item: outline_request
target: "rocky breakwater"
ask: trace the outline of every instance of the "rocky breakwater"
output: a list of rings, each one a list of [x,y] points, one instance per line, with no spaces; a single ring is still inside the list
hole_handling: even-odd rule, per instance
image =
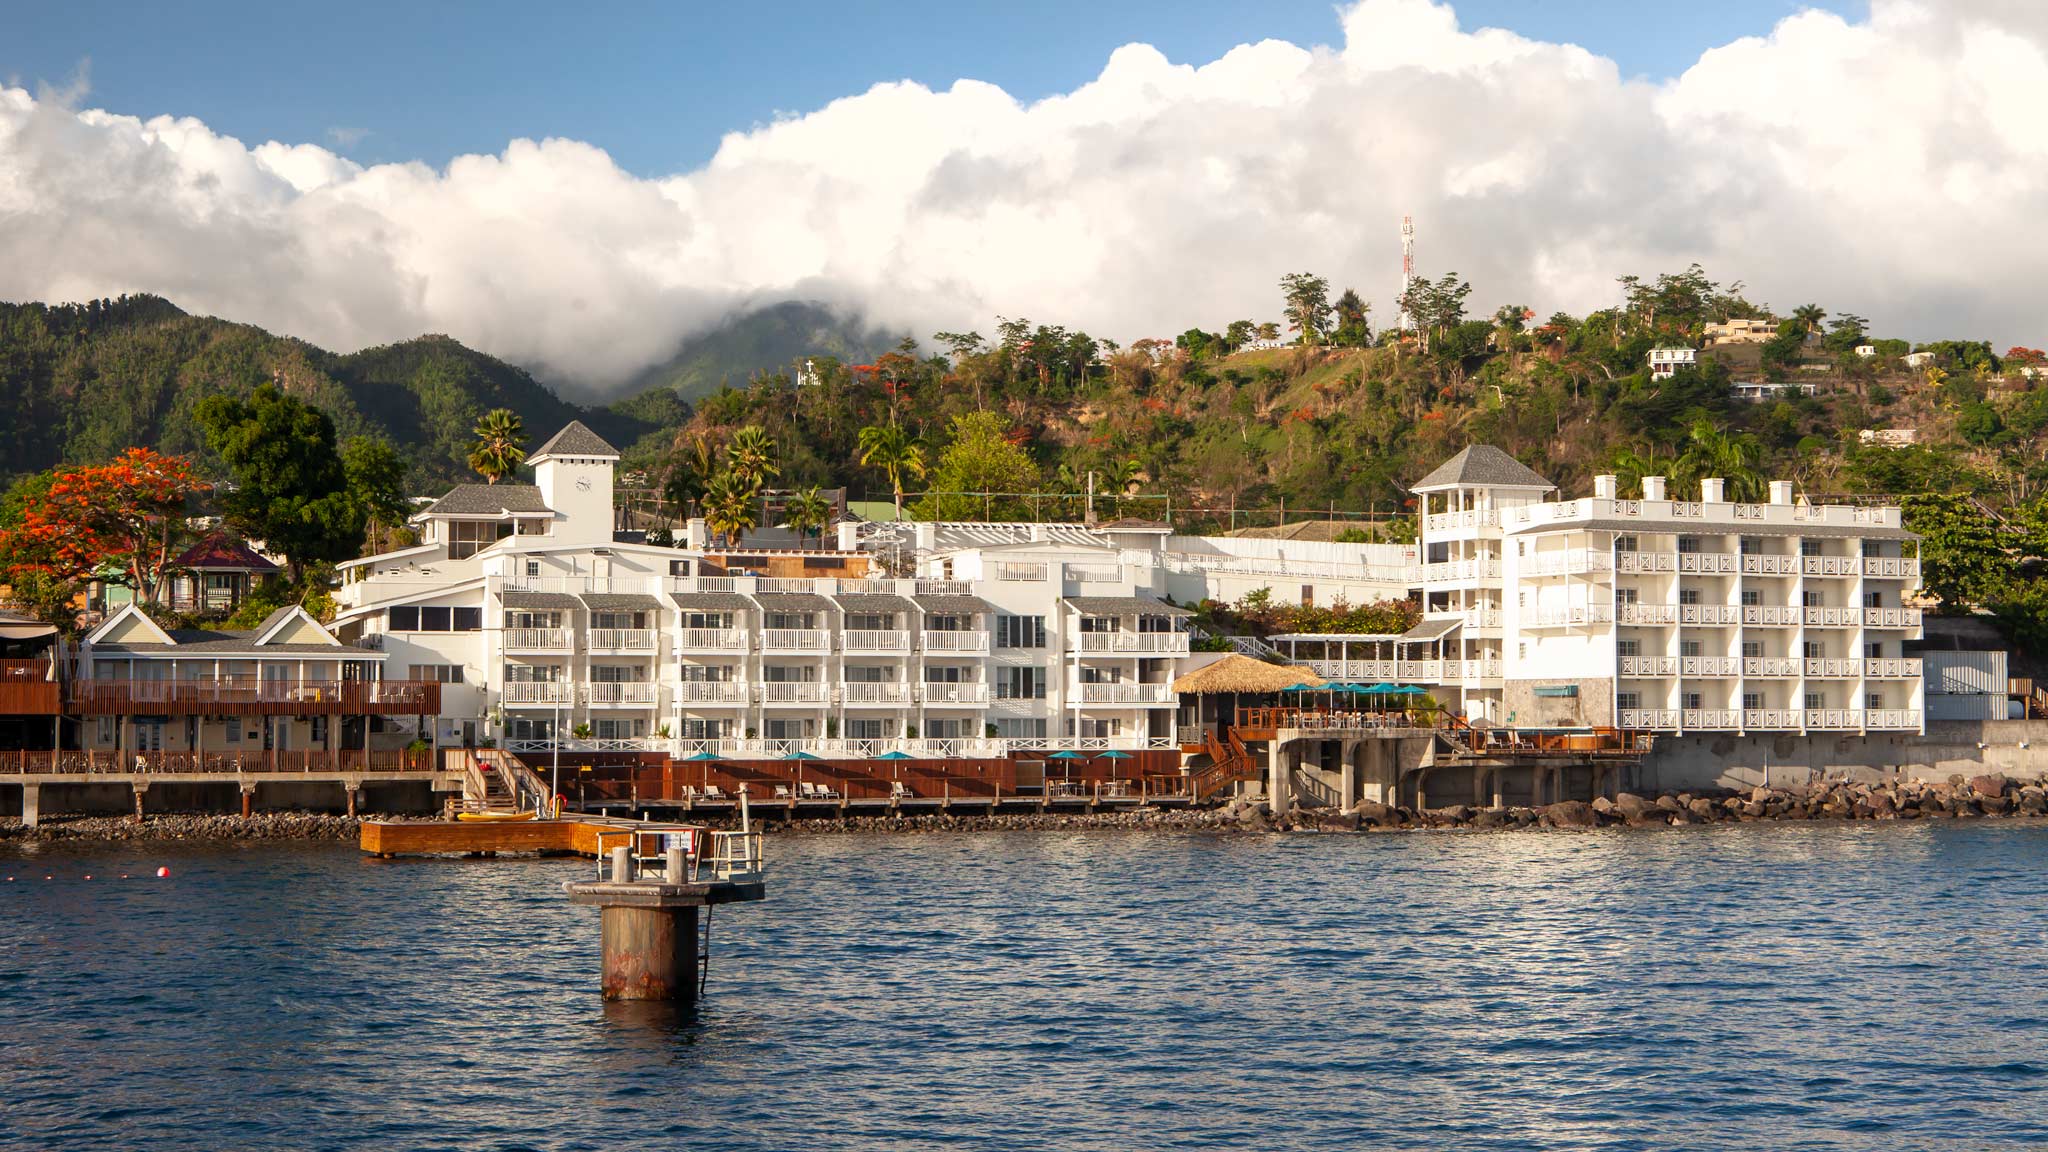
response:
[[[1584,829],[1612,826],[1642,827],[1755,821],[1902,820],[2048,816],[2048,790],[2037,784],[2017,784],[1998,774],[1933,782],[1894,782],[1875,784],[1828,781],[1809,785],[1730,792],[1684,792],[1651,796],[1622,793],[1611,799],[1560,802],[1540,807],[1480,807],[1461,805],[1419,810],[1367,802],[1351,813],[1296,809],[1277,820],[1259,805],[1241,802],[1222,810],[1231,824],[1255,830],[1362,831],[1443,828],[1539,828]]]
[[[214,814],[151,814],[139,821],[131,817],[46,818],[35,828],[27,828],[17,819],[0,820],[0,842],[113,841],[153,842],[174,841],[353,841],[359,837],[360,822],[353,818],[319,813],[279,812],[246,816]]]

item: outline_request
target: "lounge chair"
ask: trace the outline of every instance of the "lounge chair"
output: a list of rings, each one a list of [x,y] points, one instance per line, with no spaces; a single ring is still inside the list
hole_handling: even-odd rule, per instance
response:
[[[792,798],[791,788],[785,784],[777,784],[774,789],[774,798],[779,799],[788,799]]]
[[[891,794],[892,798],[914,798],[916,794],[901,780],[893,781]]]
[[[703,792],[703,798],[707,800],[720,801],[728,799],[718,786],[714,785],[707,785]]]

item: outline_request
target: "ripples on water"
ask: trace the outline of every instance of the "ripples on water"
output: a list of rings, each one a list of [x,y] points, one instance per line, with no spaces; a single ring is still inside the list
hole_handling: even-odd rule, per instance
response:
[[[695,1018],[600,1003],[596,913],[566,904],[558,885],[591,866],[569,861],[373,861],[336,847],[1,849],[0,973],[0,1143],[28,1147],[925,1149],[1350,1148],[1861,1149],[2036,1146],[2048,1141],[2047,825],[1751,826],[1578,834],[1231,837],[1102,833],[771,839],[771,900],[716,915],[710,994]]]

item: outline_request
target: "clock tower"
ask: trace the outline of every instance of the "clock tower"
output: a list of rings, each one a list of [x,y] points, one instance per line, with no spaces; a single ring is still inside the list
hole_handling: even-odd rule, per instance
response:
[[[614,472],[620,453],[578,420],[569,424],[544,444],[527,460],[534,468],[543,503],[555,513],[551,538],[557,543],[601,546],[613,543],[614,517]]]

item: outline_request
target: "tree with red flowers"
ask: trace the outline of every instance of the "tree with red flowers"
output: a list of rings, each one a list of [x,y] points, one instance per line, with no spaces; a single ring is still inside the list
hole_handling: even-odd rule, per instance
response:
[[[111,563],[121,570],[115,580],[133,589],[140,603],[154,604],[173,560],[191,496],[207,489],[186,459],[132,447],[108,464],[73,466],[54,470],[45,497],[24,507],[18,524],[0,535],[0,565],[10,571],[35,573],[64,582],[84,581]]]

